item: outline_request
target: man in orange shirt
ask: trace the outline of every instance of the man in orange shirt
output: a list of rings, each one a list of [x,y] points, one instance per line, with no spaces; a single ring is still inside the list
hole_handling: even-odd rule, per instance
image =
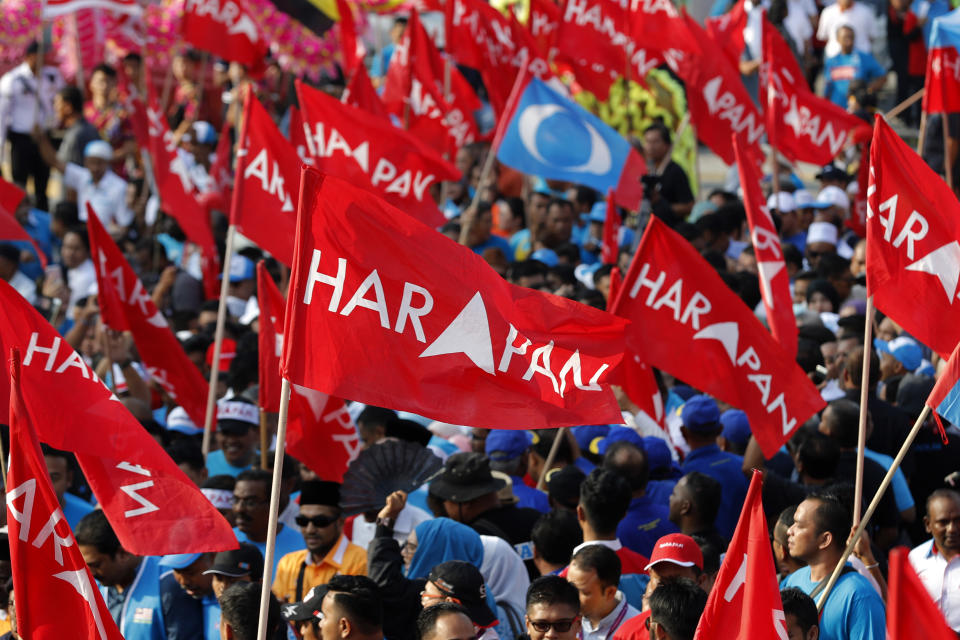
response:
[[[326,584],[334,575],[366,575],[366,550],[349,542],[342,532],[344,519],[340,507],[340,487],[338,483],[322,481],[309,481],[303,483],[300,496],[300,510],[296,520],[305,541],[306,549],[286,554],[279,562],[273,588],[274,594],[283,602],[289,603],[302,601],[305,594],[316,586]]]

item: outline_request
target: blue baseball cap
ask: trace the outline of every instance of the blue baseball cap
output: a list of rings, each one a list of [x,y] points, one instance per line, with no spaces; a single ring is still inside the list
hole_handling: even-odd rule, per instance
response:
[[[893,356],[897,361],[901,363],[908,372],[912,372],[919,368],[923,361],[923,353],[919,344],[911,338],[904,336],[900,336],[888,342],[878,338],[874,339],[874,345],[879,353],[887,353]]]
[[[610,429],[606,436],[591,442],[590,449],[591,452],[599,455],[604,455],[609,447],[616,442],[623,441],[631,442],[639,448],[643,449],[643,438],[633,429],[629,427],[618,425],[613,425]]]
[[[163,557],[158,564],[160,566],[176,570],[181,570],[187,568],[199,559],[203,555],[200,553],[194,553],[190,554],[172,554],[163,556]]]
[[[715,430],[719,427],[720,412],[716,401],[708,395],[700,394],[689,398],[683,406],[681,412],[681,419],[684,427],[692,431],[708,432]]]
[[[584,425],[573,427],[571,430],[580,449],[585,451],[589,451],[593,441],[599,438],[603,439],[609,432],[612,426],[608,425]]]
[[[588,215],[588,220],[591,222],[595,222],[604,223],[606,219],[606,215],[607,205],[605,201],[597,201],[592,207]]]
[[[521,430],[501,430],[491,430],[485,441],[485,452],[491,461],[502,462],[514,460],[527,451],[533,441],[533,436],[529,431]]]
[[[748,419],[744,411],[736,409],[729,409],[720,415],[720,422],[723,426],[722,434],[725,439],[739,445],[746,445],[751,435],[751,431]]]
[[[647,436],[642,439],[642,445],[647,457],[648,466],[651,471],[662,470],[670,470],[673,465],[673,460],[671,455],[670,448],[666,441],[656,436]]]
[[[217,142],[218,135],[216,130],[209,122],[203,121],[198,121],[193,123],[192,128],[192,133],[193,139],[196,144],[201,144],[215,146]]]
[[[234,283],[255,278],[255,265],[253,261],[243,255],[234,253],[231,258],[229,276],[229,282]]]
[[[542,248],[533,252],[529,257],[530,259],[539,261],[551,268],[557,266],[559,259],[557,254],[552,249]]]

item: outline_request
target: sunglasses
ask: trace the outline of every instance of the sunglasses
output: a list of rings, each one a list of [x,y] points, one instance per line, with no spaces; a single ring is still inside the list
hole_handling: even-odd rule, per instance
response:
[[[572,619],[554,621],[536,620],[529,620],[530,624],[537,632],[544,633],[549,632],[551,628],[560,633],[565,633],[569,631],[574,623],[580,618],[578,616]]]
[[[317,528],[325,528],[338,521],[339,517],[333,517],[320,515],[312,517],[299,515],[294,519],[297,525],[302,528],[306,527],[312,523]]]

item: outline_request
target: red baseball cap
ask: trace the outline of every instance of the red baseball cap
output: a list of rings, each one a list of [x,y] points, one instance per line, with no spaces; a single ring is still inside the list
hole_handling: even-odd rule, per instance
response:
[[[225,372],[229,371],[230,365],[236,354],[236,342],[229,338],[223,338],[221,345],[221,349],[219,365],[219,372]],[[212,366],[214,350],[214,345],[212,342],[207,349],[205,360],[208,366]]]
[[[689,536],[679,533],[662,536],[655,544],[649,563],[644,570],[648,570],[653,566],[661,562],[668,562],[685,567],[695,566],[701,570],[703,569],[703,554],[698,544]]]

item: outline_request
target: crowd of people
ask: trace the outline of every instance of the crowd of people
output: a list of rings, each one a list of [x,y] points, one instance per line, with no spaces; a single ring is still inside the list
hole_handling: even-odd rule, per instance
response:
[[[261,457],[256,262],[285,290],[289,270],[240,236],[228,278],[226,335],[218,362],[212,357],[218,302],[205,296],[199,251],[162,207],[133,132],[128,97],[148,71],[138,52],[93,68],[85,85],[66,84],[51,56],[36,42],[0,80],[0,142],[6,177],[29,192],[13,213],[34,242],[0,241],[0,275],[51,322],[235,529],[238,550],[144,558],[124,550],[71,454],[44,446],[46,465],[65,518],[120,630],[126,640],[255,639],[264,575],[271,576],[267,637],[336,640],[692,640],[743,507],[752,469],[764,470],[763,498],[789,638],[874,640],[885,636],[886,553],[899,544],[911,547],[910,562],[952,629],[960,634],[960,604],[953,565],[960,554],[960,494],[955,489],[960,429],[948,425],[945,441],[929,418],[904,460],[820,614],[814,604],[852,534],[861,392],[866,387],[868,420],[863,481],[864,505],[876,493],[945,362],[880,313],[873,343],[866,345],[866,242],[847,226],[857,194],[855,158],[843,154],[805,182],[786,161],[771,166],[763,182],[790,279],[799,337],[797,363],[816,385],[828,406],[799,428],[777,455],[765,460],[745,414],[660,371],[654,371],[664,409],[660,423],[619,391],[623,425],[582,425],[563,432],[489,430],[437,422],[422,416],[347,401],[364,451],[405,442],[439,458],[443,469],[425,485],[380,496],[377,508],[347,513],[342,486],[288,455],[284,458],[274,567],[265,567],[274,453]],[[704,192],[672,158],[674,131],[656,122],[631,140],[648,163],[643,202],[622,216],[615,262],[601,263],[606,205],[602,194],[583,186],[525,175],[497,162],[484,174],[488,144],[469,144],[454,156],[463,180],[436,186],[433,196],[448,221],[438,231],[477,253],[508,282],[606,309],[615,268],[625,274],[650,215],[661,219],[686,239],[757,316],[764,319],[758,264],[737,184]],[[901,100],[921,86],[930,21],[950,10],[946,0],[841,1],[822,7],[809,0],[772,1],[768,13],[825,97],[860,114],[871,111],[892,70]],[[179,157],[206,207],[221,254],[227,231],[226,203],[216,195],[215,157],[222,123],[236,123],[242,90],[252,89],[283,131],[289,129],[293,79],[272,60],[257,80],[236,63],[215,62],[210,74],[199,52],[178,53],[163,107]],[[130,335],[107,329],[99,319],[96,274],[85,224],[88,202],[118,244],[193,363],[208,380],[213,367],[220,372],[214,448],[203,456],[202,430],[149,374]],[[947,139],[931,118],[925,159],[942,174],[945,154],[957,154],[951,114]],[[8,548],[0,542],[0,581],[6,581],[8,609],[0,617],[1,638],[18,638]],[[760,45],[747,30],[741,71],[748,86],[758,70]],[[378,86],[404,29],[399,20],[390,44],[376,54],[371,75]],[[918,109],[900,115],[907,126],[918,123]]]

